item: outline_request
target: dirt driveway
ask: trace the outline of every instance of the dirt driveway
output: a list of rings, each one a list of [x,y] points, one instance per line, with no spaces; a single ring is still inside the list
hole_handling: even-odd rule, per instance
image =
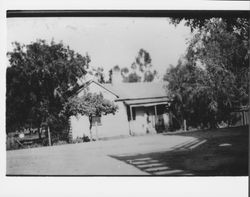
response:
[[[224,129],[213,131],[204,131],[170,134],[163,134],[132,137],[122,139],[76,144],[48,147],[27,149],[11,151],[7,151],[7,175],[154,175],[158,176],[162,175],[167,176],[211,176],[232,176],[236,175],[241,176],[248,176],[248,132],[247,128],[236,128],[234,129]]]

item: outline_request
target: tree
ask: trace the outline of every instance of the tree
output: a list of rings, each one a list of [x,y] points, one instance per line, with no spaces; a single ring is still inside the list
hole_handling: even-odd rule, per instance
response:
[[[152,61],[150,54],[145,50],[144,49],[140,49],[136,58],[135,59],[135,63],[136,64],[132,65],[132,69],[134,65],[135,70],[136,69],[138,65],[139,70],[142,72],[149,70],[150,67],[152,67],[151,61]]]
[[[114,75],[121,74],[121,70],[119,66],[120,65],[116,65],[111,69],[109,71],[109,78],[108,83],[114,83],[113,79],[114,77]]]
[[[190,27],[192,31],[196,30],[195,34],[189,45],[187,57],[190,61],[199,61],[208,68],[217,65],[217,67],[221,67],[228,70],[233,73],[236,78],[235,82],[237,87],[240,91],[238,97],[237,105],[245,105],[248,103],[249,85],[249,18],[243,16],[241,17],[233,17],[213,18],[209,17],[197,18],[171,18],[170,23],[177,25],[180,21],[184,20],[186,25]]]
[[[80,97],[75,96],[71,98],[65,103],[62,111],[61,112],[61,116],[69,117],[72,116],[76,116],[80,115],[87,116],[89,117],[90,129],[90,137],[92,141],[92,125],[93,117],[105,115],[109,114],[113,114],[117,111],[118,107],[112,102],[104,98],[102,94],[98,94],[86,93],[86,94]]]
[[[238,32],[240,36],[244,37],[244,39],[247,39],[249,31],[248,27],[249,25],[249,20],[248,22],[249,17],[247,14],[246,16],[238,17],[217,17],[217,19],[219,19],[223,21],[226,25],[226,30],[229,32],[235,32],[236,29],[238,31],[240,28],[241,30],[242,31]],[[206,25],[208,23],[212,20],[216,18],[214,17],[198,17],[194,18],[186,17],[173,17],[169,19],[170,24],[178,25],[182,21],[184,21],[184,24],[190,28],[192,32],[195,30],[202,30]]]
[[[158,73],[154,70],[153,72],[152,67],[152,60],[150,54],[146,50],[142,49],[140,49],[136,58],[135,57],[135,62],[132,63],[131,68],[133,71],[132,75],[130,77],[131,80],[133,80],[133,82],[137,82],[141,81],[145,82],[149,82],[153,81],[155,76]],[[131,82],[130,80],[129,82]]]
[[[199,25],[197,25],[197,20],[188,20],[186,24],[192,27],[198,28],[192,39],[190,41],[185,58],[185,62],[179,63],[176,68],[171,68],[165,78],[169,83],[169,88],[174,100],[172,106],[180,114],[179,116],[189,119],[189,124],[196,126],[200,125],[214,127],[222,121],[229,122],[234,118],[230,114],[233,107],[247,104],[248,98],[248,89],[249,91],[248,76],[249,71],[248,62],[248,57],[247,53],[248,45],[246,41],[246,35],[248,23],[243,19],[234,20],[234,25],[223,19],[219,18],[214,18],[199,21]]]
[[[131,68],[129,69],[126,67],[123,68],[118,71],[120,71],[123,78],[123,82],[152,82],[157,74],[158,73],[154,70],[152,70],[151,58],[150,53],[143,49],[140,49],[137,56],[135,57],[135,61],[131,64]]]
[[[217,124],[223,121],[227,122],[233,118],[230,116],[231,102],[235,97],[235,93],[237,90],[234,84],[235,78],[231,73],[226,71],[222,71],[218,73],[212,73],[202,68],[198,67],[193,64],[189,62],[183,62],[185,63],[179,61],[178,65],[169,69],[167,73],[163,78],[168,81],[169,96],[172,101],[170,109],[174,115],[175,119],[178,123],[180,127],[183,127],[184,120],[186,120],[189,126],[196,127],[209,127],[213,128],[217,126]]]
[[[152,82],[155,78],[157,74],[157,72],[155,69],[153,72],[149,70],[145,72],[144,75],[144,82]]]
[[[188,48],[187,58],[191,61],[197,62],[198,60],[202,64],[209,70],[217,69],[221,69],[226,70],[230,72],[236,77],[235,84],[239,90],[238,101],[234,101],[236,105],[242,105],[246,104],[248,100],[249,86],[249,77],[248,75],[249,71],[248,42],[248,38],[244,36],[247,31],[247,23],[243,20],[238,19],[238,28],[231,31],[228,30],[228,26],[226,22],[221,19],[215,18],[208,21],[199,32],[196,33],[193,39],[192,39]]]
[[[15,42],[13,51],[7,53],[10,65],[7,69],[6,96],[6,131],[9,132],[21,128],[28,122],[32,122],[33,126],[40,127],[42,122],[47,122],[53,132],[61,130],[65,127],[66,119],[59,118],[59,114],[68,97],[66,93],[78,85],[77,82],[79,78],[86,74],[86,69],[90,61],[89,55],[83,56],[60,43],[56,43],[52,40],[49,44],[42,40],[38,40],[30,44],[24,45]]]
[[[141,81],[141,77],[135,72],[131,73],[128,75],[128,77],[126,81],[131,83],[136,82],[140,82]]]
[[[121,70],[122,75],[127,75],[129,73],[129,69],[127,67],[123,67]]]
[[[99,83],[105,83],[104,75],[104,71],[103,67],[98,67],[96,71],[96,74],[95,74],[97,78]]]
[[[112,83],[112,78],[115,74],[117,76],[115,77],[120,77],[122,78],[121,81],[126,82],[150,82],[154,80],[157,74],[156,70],[152,70],[151,58],[149,52],[143,49],[140,49],[137,56],[136,55],[135,60],[131,65],[130,69],[126,67],[121,68],[117,65],[113,67],[114,68],[109,71],[109,82]]]
[[[105,80],[104,71],[103,67],[101,67],[93,68],[92,66],[91,70],[87,71],[89,72],[87,73],[93,76],[94,76],[95,80],[99,82],[100,83],[105,83]]]

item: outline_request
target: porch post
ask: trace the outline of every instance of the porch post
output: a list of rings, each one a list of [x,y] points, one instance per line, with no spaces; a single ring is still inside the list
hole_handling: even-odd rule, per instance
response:
[[[155,112],[155,127],[156,129],[157,119],[157,105],[154,106]]]
[[[243,120],[243,126],[246,125],[246,120],[245,111],[243,111],[243,118],[244,122]]]
[[[129,106],[130,112],[130,135],[132,135],[132,127],[131,122],[132,124],[133,119],[132,106],[131,105]]]

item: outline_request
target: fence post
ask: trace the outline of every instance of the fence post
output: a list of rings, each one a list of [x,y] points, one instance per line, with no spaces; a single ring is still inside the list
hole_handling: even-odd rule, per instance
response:
[[[184,131],[187,131],[186,120],[185,118],[183,122],[184,126]]]
[[[48,136],[49,146],[51,146],[51,140],[50,127],[48,125]]]

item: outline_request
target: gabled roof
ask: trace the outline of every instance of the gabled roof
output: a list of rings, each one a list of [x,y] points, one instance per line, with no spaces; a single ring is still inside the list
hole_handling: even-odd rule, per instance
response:
[[[128,83],[108,84],[103,84],[101,85],[115,94],[118,95],[119,99],[123,100],[138,99],[158,98],[163,97],[167,97],[167,89],[166,87],[167,83],[161,82],[148,82],[140,83],[142,82],[138,82],[134,83]]]
[[[93,83],[101,87],[114,95],[118,98],[119,98],[119,94],[118,96],[115,92],[111,92],[113,91],[109,89],[104,86],[104,84],[102,84],[93,80],[90,80],[80,86],[77,92],[75,93],[77,94],[83,89],[90,85],[92,83]]]
[[[117,97],[117,101],[120,100],[138,100],[145,99],[166,98],[167,96],[167,89],[166,87],[167,83],[165,82],[147,82],[141,83],[143,82],[127,83],[107,84],[101,84],[93,80],[91,80],[85,83],[86,84],[81,85],[76,93],[78,93],[83,89],[92,83],[94,83],[99,86],[108,91]]]

